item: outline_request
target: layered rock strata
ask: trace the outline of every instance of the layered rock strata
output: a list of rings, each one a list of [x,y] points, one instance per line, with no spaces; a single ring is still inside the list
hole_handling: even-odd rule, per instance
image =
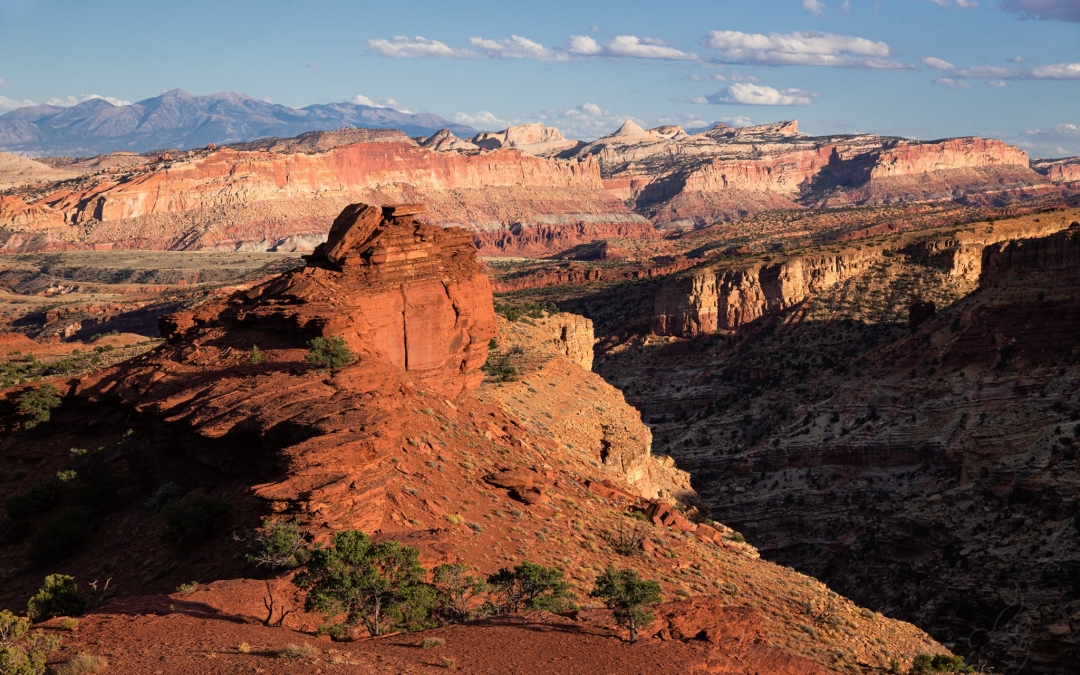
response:
[[[1031,169],[1025,152],[997,140],[962,138],[925,142],[868,135],[811,137],[800,133],[796,121],[736,129],[722,125],[692,136],[675,126],[647,130],[629,121],[615,133],[559,156],[596,157],[600,162],[606,189],[658,224],[683,223],[692,226],[766,210],[887,203],[897,201],[945,201],[955,199],[1021,199],[1055,191],[1053,187]]]
[[[9,234],[4,250],[25,250],[28,245],[45,246],[40,238],[84,248],[105,244],[127,248],[186,249],[232,248],[275,249],[288,240],[322,235],[320,223],[354,201],[425,201],[430,206],[425,221],[434,225],[460,225],[480,234],[482,247],[515,253],[519,240],[523,249],[571,246],[605,236],[649,236],[653,227],[604,192],[595,160],[549,160],[502,148],[479,155],[423,149],[409,140],[362,139],[325,149],[318,144],[319,134],[291,145],[280,141],[250,149],[210,149],[112,173],[97,173],[35,192],[0,195],[0,228],[21,237],[16,247]]]
[[[780,262],[757,258],[744,263],[725,263],[702,267],[675,277],[663,285],[655,297],[652,327],[654,334],[692,337],[740,327],[759,318],[795,307],[813,295],[866,271],[891,256],[902,255],[943,270],[947,275],[971,282],[977,281],[982,270],[984,247],[1019,237],[1038,237],[1068,228],[1074,218],[1080,217],[1074,210],[994,223],[986,222],[948,231],[872,240],[842,248],[829,248],[800,255],[786,255]]]

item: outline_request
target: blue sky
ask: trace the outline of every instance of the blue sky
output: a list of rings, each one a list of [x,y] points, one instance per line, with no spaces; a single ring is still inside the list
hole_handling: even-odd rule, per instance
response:
[[[745,123],[797,118],[804,132],[819,134],[861,131],[924,138],[977,134],[1017,142],[1037,156],[1080,154],[1080,0],[735,0],[639,2],[483,2],[227,0],[169,3],[128,1],[0,0],[0,112],[26,103],[76,101],[88,94],[133,102],[178,87],[197,94],[231,90],[289,106],[352,99],[437,114],[482,128],[538,120],[561,128],[569,137],[596,138],[630,116],[644,124],[675,123],[699,125],[720,120]]]

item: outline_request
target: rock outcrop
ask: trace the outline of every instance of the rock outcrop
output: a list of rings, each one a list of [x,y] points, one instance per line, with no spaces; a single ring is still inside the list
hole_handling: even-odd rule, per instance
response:
[[[767,210],[931,200],[944,201],[990,193],[993,199],[1018,199],[1055,191],[1046,181],[1030,169],[1027,154],[1000,141],[977,138],[960,138],[926,142],[867,135],[813,137],[799,133],[797,121],[738,128],[720,125],[694,136],[670,131],[669,126],[646,130],[629,120],[618,131],[561,156],[596,157],[600,162],[606,190],[658,224],[685,221],[698,225]]]
[[[490,294],[467,231],[418,223],[419,204],[379,208],[351,205],[335,222],[326,243],[312,253],[305,266],[162,320],[166,344],[126,363],[56,385],[65,402],[52,412],[47,443],[24,428],[14,402],[25,388],[6,391],[0,401],[3,467],[34,466],[34,473],[12,471],[4,487],[19,493],[72,464],[71,447],[96,447],[110,509],[28,514],[27,533],[74,514],[95,525],[63,561],[63,570],[85,580],[106,567],[121,597],[79,621],[90,632],[122,616],[125,635],[146,630],[149,599],[131,596],[173,590],[181,579],[236,579],[165,604],[189,632],[195,619],[215,632],[251,626],[248,608],[278,607],[284,628],[314,632],[319,617],[297,611],[296,599],[269,580],[257,585],[239,579],[258,574],[231,533],[258,527],[263,517],[298,523],[321,545],[336,531],[353,528],[417,548],[424,566],[460,561],[481,577],[526,560],[563,569],[571,590],[583,598],[607,564],[628,564],[616,548],[618,532],[644,533],[639,555],[672,602],[662,608],[661,640],[641,645],[692,658],[683,669],[746,675],[757,672],[808,673],[847,671],[849,663],[867,663],[880,671],[893,659],[908,665],[916,654],[946,652],[917,628],[860,609],[788,568],[764,562],[729,530],[675,499],[691,495],[686,474],[650,452],[648,430],[618,392],[579,365],[589,325],[571,317],[507,326],[496,342],[510,360],[524,359],[518,380],[478,386],[477,368],[496,333]],[[162,531],[163,518],[134,487],[140,479],[154,495],[187,493],[182,508],[212,505],[217,515],[179,545],[146,533]],[[0,589],[2,607],[17,607],[40,583],[40,575],[15,572]],[[826,606],[837,621],[810,632],[792,626],[789,608]],[[31,536],[0,548],[0,569],[23,570]],[[316,337],[342,337],[353,357],[325,363]],[[58,508],[80,505],[86,479],[80,471],[75,489],[60,491]],[[139,650],[116,658],[131,672],[142,672],[149,659]],[[551,654],[572,642],[563,629],[547,632]],[[531,619],[565,626],[593,620],[585,615]],[[642,672],[665,673],[672,661],[660,658]],[[466,624],[461,635],[490,635],[483,626]],[[482,646],[518,644],[504,633]],[[602,636],[617,630],[603,611]],[[478,672],[505,672],[502,664]],[[366,650],[391,642],[370,641]]]
[[[430,206],[424,221],[434,225],[460,225],[477,233],[485,250],[516,252],[519,240],[524,250],[557,246],[569,247],[607,235],[650,236],[653,227],[604,191],[595,160],[549,160],[502,148],[479,155],[423,149],[411,141],[364,140],[320,150],[316,135],[298,145],[275,141],[266,149],[209,149],[131,169],[88,175],[73,184],[60,184],[45,190],[0,196],[0,227],[20,236],[21,251],[42,237],[84,248],[109,243],[117,247],[165,249],[276,249],[283,241],[323,235],[319,223],[355,201],[424,201]]]
[[[783,256],[778,262],[760,256],[743,263],[723,263],[694,269],[665,282],[655,297],[652,330],[659,335],[694,337],[737,328],[762,317],[795,307],[813,295],[866,271],[889,256],[904,255],[942,270],[948,275],[972,282],[977,281],[983,268],[983,251],[988,245],[1021,237],[1043,236],[1068,228],[1076,213],[1069,211],[994,223],[984,222],[946,232],[916,233],[885,239],[873,239],[842,248],[830,247],[810,253]]]
[[[75,177],[78,174],[49,166],[22,156],[6,153],[0,153],[0,190],[5,190],[30,184],[60,181]]]
[[[511,322],[500,319],[499,346],[494,359],[505,354],[515,366],[516,379],[481,389],[481,399],[496,401],[531,427],[538,436],[544,437],[602,467],[605,474],[626,484],[635,495],[648,498],[685,499],[692,495],[688,474],[676,468],[669,457],[652,455],[652,435],[636,410],[628,405],[619,391],[591,372],[594,338],[592,321],[577,315],[559,312],[531,322]]]
[[[406,372],[415,381],[452,398],[478,385],[483,376],[479,369],[487,358],[487,342],[495,333],[490,286],[475,256],[470,234],[457,228],[438,228],[413,221],[425,208],[416,204],[379,208],[360,204],[349,206],[334,223],[327,241],[310,256],[308,265],[226,301],[210,302],[192,311],[162,318],[162,335],[170,344],[196,340],[215,324],[233,340],[248,332],[265,335],[263,350],[313,338],[339,337],[363,361],[371,358]],[[201,353],[200,360],[214,356]]]
[[[1075,183],[1080,182],[1080,157],[1071,157],[1062,159],[1046,160],[1037,160],[1032,162],[1032,168],[1039,173],[1047,177],[1047,179],[1055,183]]]
[[[471,143],[486,150],[508,148],[517,149],[532,155],[552,156],[579,146],[580,142],[564,138],[558,130],[538,123],[530,123],[519,126],[510,126],[501,132],[483,132],[474,137]]]

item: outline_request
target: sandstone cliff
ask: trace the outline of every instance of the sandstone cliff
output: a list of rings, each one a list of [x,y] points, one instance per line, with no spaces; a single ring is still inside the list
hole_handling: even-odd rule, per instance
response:
[[[500,343],[497,355],[509,354],[518,372],[515,381],[484,387],[480,399],[496,401],[540,435],[601,466],[610,479],[623,481],[636,494],[649,498],[694,499],[689,474],[676,468],[670,457],[653,455],[651,451],[652,438],[648,427],[642,423],[639,412],[628,405],[620,392],[591,372],[594,338],[592,322],[581,316],[559,313],[529,323],[500,320]]]
[[[862,243],[841,248],[831,247],[805,254],[785,255],[777,263],[762,257],[743,263],[727,263],[695,269],[666,281],[655,297],[652,329],[655,334],[691,337],[737,328],[766,315],[795,307],[815,294],[866,271],[889,256],[903,255],[945,271],[950,276],[974,282],[982,271],[983,250],[988,245],[1021,237],[1039,237],[1068,228],[1076,214],[1071,211],[993,223],[979,223],[957,229],[866,240]]]
[[[630,233],[649,236],[651,225],[604,192],[595,160],[547,160],[507,149],[494,150],[481,156],[430,150],[405,141],[384,142],[381,138],[320,149],[317,135],[297,146],[275,142],[262,150],[211,149],[119,173],[92,174],[70,184],[59,184],[49,190],[0,196],[0,227],[18,235],[25,250],[28,235],[84,247],[107,245],[131,248],[188,249],[228,248],[275,249],[286,237],[315,239],[322,234],[317,223],[337,212],[350,201],[425,201],[431,206],[425,220],[434,225],[459,225],[480,233],[504,232],[492,242],[481,241],[482,246],[514,253],[518,240],[568,247],[599,236]],[[8,243],[4,250],[21,250]]]
[[[996,140],[961,138],[924,142],[868,135],[813,137],[800,133],[796,121],[736,129],[720,125],[697,135],[662,133],[661,128],[646,130],[629,121],[620,130],[562,156],[595,157],[600,161],[606,189],[658,224],[684,221],[701,226],[723,219],[771,209],[888,203],[892,201],[949,200],[987,193],[995,199],[1020,199],[1054,190],[1031,169],[1025,152]]]
[[[1039,173],[1046,176],[1049,180],[1055,183],[1073,183],[1080,182],[1080,156],[1060,159],[1050,160],[1039,160],[1032,162],[1032,168]]]

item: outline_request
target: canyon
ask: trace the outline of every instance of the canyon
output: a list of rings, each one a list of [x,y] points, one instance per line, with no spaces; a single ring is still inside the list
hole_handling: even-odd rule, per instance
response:
[[[712,262],[668,277],[568,293],[559,306],[593,319],[600,338],[594,370],[619,389],[650,425],[656,450],[686,469],[710,516],[742,530],[767,559],[791,565],[884,612],[916,623],[976,663],[1005,672],[1065,673],[1075,654],[1075,534],[1074,427],[1080,413],[1075,330],[1080,209],[871,237],[850,245],[833,244]]]
[[[4,486],[19,494],[71,463],[70,447],[96,447],[120,486],[93,514],[94,525],[78,545],[30,570],[22,561],[47,522],[78,510],[86,476],[28,522],[30,538],[4,526],[9,542],[0,552],[5,607],[23,602],[45,572],[64,571],[86,584],[106,570],[117,595],[80,619],[77,633],[64,634],[58,622],[42,624],[72,651],[91,645],[125,673],[188,672],[212,656],[230,668],[268,667],[272,672],[310,672],[351,659],[374,673],[390,665],[403,670],[425,657],[408,635],[343,644],[312,636],[320,617],[301,610],[288,574],[266,574],[244,561],[242,539],[227,532],[256,527],[262,517],[302,523],[317,543],[348,527],[417,547],[422,563],[460,562],[482,574],[526,560],[564,568],[571,589],[584,599],[595,574],[612,561],[659,580],[666,600],[634,649],[635,669],[654,674],[680,668],[720,674],[882,672],[909,664],[915,655],[948,652],[915,627],[857,606],[793,569],[766,562],[729,527],[702,516],[685,472],[651,450],[651,433],[619,391],[583,367],[592,361],[593,324],[582,316],[547,312],[513,321],[495,316],[490,287],[467,230],[422,224],[423,204],[353,205],[343,210],[303,265],[160,318],[161,347],[80,376],[51,378],[63,401],[43,428],[27,429],[14,401],[36,383],[7,389],[0,400]],[[437,629],[467,672],[503,672],[539,651],[615,659],[621,633],[608,611],[588,608],[564,614],[537,613]],[[219,528],[177,546],[154,534],[163,516],[143,503],[158,484],[229,504]],[[340,338],[353,357],[330,367],[310,362],[309,340]],[[628,521],[645,530],[640,552],[622,556],[611,539]],[[310,644],[321,660],[283,661],[274,652],[297,640]],[[518,379],[492,378],[487,365],[506,357]],[[265,620],[266,602],[283,604],[279,629]],[[137,646],[146,641],[169,646],[167,662]],[[237,649],[228,642],[270,645],[270,652]],[[551,665],[543,659],[522,672],[547,672]]]
[[[428,203],[428,224],[466,227],[484,255],[544,257],[602,240],[650,240],[768,213],[835,212],[840,218],[846,209],[908,205],[955,206],[981,213],[1061,203],[1075,193],[1072,162],[1031,163],[1023,151],[993,139],[960,138],[926,142],[864,134],[820,137],[801,134],[795,121],[752,127],[717,126],[693,136],[675,125],[646,130],[629,120],[613,134],[588,143],[564,138],[557,130],[534,123],[459,139],[450,128],[413,139],[395,130],[348,128],[189,150],[172,150],[140,155],[124,152],[90,158],[40,158],[38,162],[74,177],[56,182],[60,174],[11,172],[10,187],[0,193],[0,250],[6,253],[118,247],[165,250],[240,250],[311,251],[323,235],[317,223],[355,201]]]

